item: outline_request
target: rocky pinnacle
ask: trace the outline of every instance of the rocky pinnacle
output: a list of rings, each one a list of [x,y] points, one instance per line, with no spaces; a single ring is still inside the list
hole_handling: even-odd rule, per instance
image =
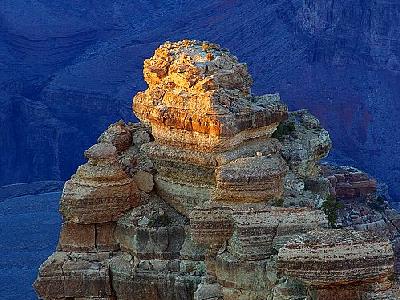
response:
[[[398,275],[400,235],[400,217],[377,192],[375,181],[359,170],[319,164],[332,147],[329,135],[316,118],[305,110],[290,112],[277,94],[258,96],[251,94],[252,79],[246,66],[227,50],[208,42],[184,40],[177,42],[166,42],[157,49],[152,57],[145,60],[143,74],[148,87],[133,98],[133,110],[141,123],[128,125],[121,121],[111,125],[85,153],[88,162],[80,167],[64,187],[60,202],[63,224],[57,249],[41,266],[34,286],[41,299],[156,300],[192,299],[197,300],[228,300],[251,299],[286,300],[295,299],[326,300],[399,299]]]

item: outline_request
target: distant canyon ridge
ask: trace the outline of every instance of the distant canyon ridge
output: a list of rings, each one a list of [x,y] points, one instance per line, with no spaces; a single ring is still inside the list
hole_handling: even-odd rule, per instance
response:
[[[66,180],[84,160],[82,154],[111,123],[120,119],[136,121],[131,115],[131,97],[145,87],[142,72],[142,60],[151,56],[157,46],[167,40],[177,40],[185,38],[213,41],[226,47],[247,63],[254,80],[253,93],[260,94],[279,92],[291,110],[307,108],[320,119],[323,126],[330,132],[334,148],[329,159],[339,163],[356,165],[389,185],[392,197],[400,200],[400,133],[398,117],[400,113],[400,4],[397,0],[373,1],[330,0],[317,3],[306,0],[275,0],[266,4],[261,1],[183,1],[179,0],[137,1],[130,3],[120,0],[95,5],[90,3],[41,0],[2,0],[0,7],[0,185],[49,179]]]

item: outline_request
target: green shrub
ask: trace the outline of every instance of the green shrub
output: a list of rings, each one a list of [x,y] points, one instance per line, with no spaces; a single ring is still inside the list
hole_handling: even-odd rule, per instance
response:
[[[386,206],[386,202],[385,204],[386,198],[383,196],[377,196],[376,198],[371,201],[369,201],[367,202],[369,207],[371,207],[373,209],[381,212],[385,210]]]
[[[272,203],[272,206],[281,207],[282,207],[284,202],[284,198],[282,197],[280,198],[275,198]]]
[[[272,135],[273,138],[276,138],[280,140],[284,137],[282,136],[288,135],[294,131],[295,129],[295,125],[293,122],[289,122],[287,121],[279,124],[277,128]]]
[[[149,223],[149,227],[165,227],[169,225],[170,221],[169,217],[165,214],[162,215],[154,214],[150,219]]]
[[[333,195],[329,195],[322,205],[322,209],[326,215],[327,216],[329,225],[333,228],[335,225],[337,220],[338,214],[338,209],[342,208],[342,204],[338,202],[334,196]]]

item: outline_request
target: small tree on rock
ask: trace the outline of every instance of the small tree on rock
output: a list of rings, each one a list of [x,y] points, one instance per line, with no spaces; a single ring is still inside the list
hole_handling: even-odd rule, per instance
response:
[[[326,215],[327,216],[330,227],[334,228],[337,220],[338,214],[338,209],[342,208],[342,204],[338,202],[334,196],[333,195],[329,195],[322,205],[322,209]]]

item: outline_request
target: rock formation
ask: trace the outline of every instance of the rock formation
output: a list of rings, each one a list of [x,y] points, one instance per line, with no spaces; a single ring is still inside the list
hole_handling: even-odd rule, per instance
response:
[[[175,43],[167,43],[158,49],[153,57],[145,61],[144,76],[149,86],[145,92],[138,93],[134,99],[134,110],[138,118],[150,126],[155,141],[141,149],[155,162],[158,173],[155,178],[157,192],[179,211],[186,215],[197,205],[207,201],[257,202],[281,197],[283,190],[283,177],[285,173],[285,163],[278,152],[279,146],[269,139],[279,123],[287,118],[287,108],[279,100],[279,95],[269,95],[258,97],[250,95],[251,78],[245,65],[238,62],[236,58],[214,44],[186,41]]]
[[[245,65],[220,46],[205,42],[183,40],[175,43],[167,42],[156,50],[154,56],[144,62],[144,74],[148,89],[135,95],[132,108],[142,124],[125,124],[121,122],[111,125],[85,154],[88,160],[65,185],[60,205],[64,222],[57,250],[41,267],[34,287],[42,299],[216,299],[345,299],[354,300],[395,297],[399,287],[395,283],[399,215],[376,195],[376,182],[361,172],[341,172],[333,167],[320,165],[318,161],[326,156],[331,147],[329,135],[320,125],[318,120],[306,111],[289,112],[277,94],[258,96],[251,95],[251,78]],[[386,213],[381,215],[386,230],[384,235],[378,236],[374,226],[364,223],[346,223],[347,206],[340,201],[355,201],[363,207],[363,200],[373,213],[382,208]]]
[[[362,172],[353,167],[336,167],[329,165],[322,165],[323,172],[330,182],[332,189],[331,193],[336,196],[336,198],[344,200],[348,199],[352,199],[362,197],[366,197],[375,193],[377,188],[377,184],[376,180],[370,177],[369,175]]]

